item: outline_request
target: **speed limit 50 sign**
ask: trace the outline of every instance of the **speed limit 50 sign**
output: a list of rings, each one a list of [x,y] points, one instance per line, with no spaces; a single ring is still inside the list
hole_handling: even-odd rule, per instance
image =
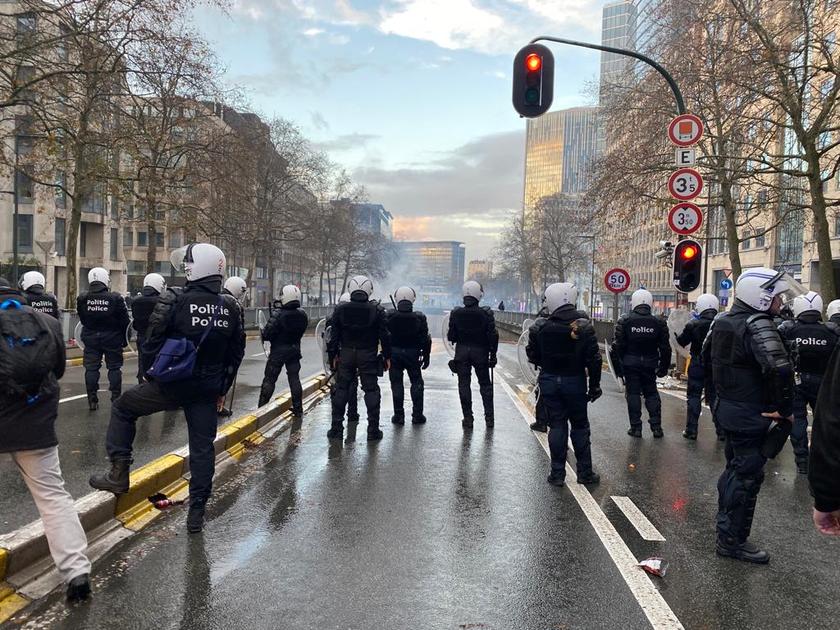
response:
[[[625,291],[629,288],[630,282],[630,275],[626,270],[619,268],[614,268],[607,272],[604,279],[605,287],[610,291],[617,294]]]
[[[680,201],[690,201],[698,197],[702,192],[704,183],[701,175],[697,170],[690,168],[681,168],[674,172],[670,177],[668,183],[668,188],[669,192],[672,196]]]
[[[672,231],[680,235],[689,235],[699,230],[702,224],[703,216],[701,209],[696,204],[687,202],[676,204],[670,211],[668,217],[668,224]]]

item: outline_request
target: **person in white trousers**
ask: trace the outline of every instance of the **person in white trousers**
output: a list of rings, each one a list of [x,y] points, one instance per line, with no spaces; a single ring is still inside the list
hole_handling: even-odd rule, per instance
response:
[[[35,502],[42,520],[50,551],[60,575],[67,587],[67,600],[76,602],[88,599],[91,593],[89,578],[91,564],[86,554],[87,539],[74,506],[73,499],[65,488],[59,462],[57,436],[55,430],[60,392],[58,382],[65,370],[65,346],[59,323],[56,319],[30,309],[22,295],[10,287],[7,280],[0,278],[0,323],[6,343],[0,344],[0,361],[7,365],[0,379],[0,453],[8,453],[16,464]]]

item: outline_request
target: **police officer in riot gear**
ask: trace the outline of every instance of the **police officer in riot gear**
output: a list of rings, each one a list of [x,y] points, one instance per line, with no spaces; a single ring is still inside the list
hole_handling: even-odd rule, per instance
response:
[[[348,393],[346,418],[348,423],[358,423],[360,418],[358,411],[358,393],[359,383],[358,376],[355,376],[350,386]],[[338,298],[338,304],[350,302],[350,292],[345,292]],[[331,329],[333,314],[326,320],[326,328]]]
[[[90,270],[88,275],[89,291],[77,297],[77,312],[83,328],[81,337],[84,345],[83,362],[85,369],[85,382],[90,410],[96,410],[98,406],[98,392],[100,372],[103,356],[108,370],[109,387],[112,402],[121,395],[122,383],[123,349],[128,345],[127,330],[130,320],[124,298],[118,293],[110,291],[110,274],[106,269],[98,267]]]
[[[479,303],[484,293],[480,283],[472,280],[465,283],[462,290],[464,306],[455,308],[450,315],[447,339],[456,346],[453,364],[458,377],[458,387],[463,416],[462,424],[465,430],[471,430],[474,422],[472,409],[471,374],[474,369],[479,383],[479,389],[483,404],[486,426],[490,428],[494,427],[493,385],[489,371],[496,366],[499,338],[493,314],[489,307],[481,307]]]
[[[211,494],[215,463],[214,442],[217,430],[216,402],[219,396],[224,396],[234,381],[244,354],[245,337],[234,298],[221,294],[226,259],[222,251],[214,245],[199,242],[176,251],[183,265],[187,282],[182,292],[166,291],[160,298],[150,318],[143,352],[154,358],[149,362],[154,366],[159,359],[158,354],[168,340],[187,339],[198,348],[192,374],[184,374],[179,380],[163,382],[150,375],[150,381],[134,387],[121,396],[113,405],[106,441],[111,467],[109,473],[91,476],[90,485],[95,488],[121,494],[128,491],[132,449],[138,418],[164,410],[184,409],[188,429],[190,478],[190,501],[186,527],[191,534],[203,530],[205,506]]]
[[[714,388],[712,384],[707,384],[705,380],[705,371],[702,362],[702,346],[709,329],[719,310],[719,301],[717,297],[711,294],[701,294],[698,299],[696,305],[697,318],[689,321],[682,332],[677,337],[677,343],[681,346],[690,346],[690,361],[688,373],[686,429],[683,433],[683,437],[690,440],[696,440],[698,435],[699,419],[702,412],[702,394],[706,387],[706,399],[714,410]],[[724,439],[722,430],[718,426],[713,416],[717,433],[719,439]]]
[[[765,463],[783,448],[792,418],[794,379],[793,367],[773,319],[781,308],[782,294],[794,290],[796,283],[785,274],[765,267],[744,271],[736,282],[734,305],[729,312],[722,314],[715,319],[703,346],[703,366],[712,370],[717,395],[715,416],[726,437],[726,467],[718,482],[719,502],[716,551],[718,555],[763,565],[769,561],[769,555],[748,541],[757,499],[764,477]]]
[[[369,300],[374,290],[371,280],[364,276],[355,276],[347,283],[351,301],[337,306],[331,319],[332,330],[328,346],[329,360],[337,371],[337,382],[332,394],[332,425],[328,433],[328,439],[341,439],[343,435],[343,420],[351,388],[357,375],[361,382],[367,411],[368,425],[367,432],[368,442],[382,439],[383,434],[379,427],[381,396],[377,377],[382,374],[383,362],[385,370],[390,368],[391,350],[390,334],[387,329],[385,311],[377,302]],[[381,345],[381,357],[378,351]]]
[[[145,276],[141,295],[132,300],[130,308],[132,313],[132,327],[137,332],[138,352],[138,383],[145,382],[145,371],[152,366],[145,364],[143,354],[139,348],[145,339],[150,317],[160,297],[166,290],[166,281],[163,276],[157,273],[152,273]]]
[[[34,271],[24,273],[20,282],[20,287],[29,304],[35,311],[47,314],[57,319],[61,318],[56,297],[45,291],[45,278],[40,272]]]
[[[633,293],[631,300],[631,312],[619,318],[616,324],[614,341],[612,345],[612,357],[618,361],[625,378],[627,403],[630,425],[628,435],[638,438],[642,436],[641,397],[644,396],[645,406],[649,415],[649,422],[654,439],[664,436],[661,423],[661,401],[656,384],[656,378],[665,376],[670,365],[671,353],[667,323],[652,314],[653,296],[646,289],[639,289]]]
[[[300,376],[300,361],[302,357],[300,348],[301,340],[308,327],[308,316],[301,307],[302,294],[296,285],[285,285],[282,290],[279,301],[280,308],[274,310],[262,333],[262,341],[271,343],[271,347],[260,392],[259,407],[269,402],[274,392],[276,381],[285,366],[290,388],[293,412],[296,417],[303,417],[303,397]]]
[[[535,421],[529,425],[532,430],[544,433],[548,431],[548,416],[544,401],[539,390],[539,384],[537,382],[535,412]],[[545,303],[545,295],[543,295],[543,305],[537,315],[536,323],[549,317],[550,313],[548,313]]]
[[[240,315],[241,320],[244,328],[245,317],[244,308],[245,299],[247,291],[247,284],[245,280],[237,276],[230,276],[225,282],[222,290],[222,294],[232,296],[236,302]]]
[[[564,486],[568,442],[570,435],[575,454],[578,484],[597,484],[601,479],[593,470],[590,441],[590,426],[587,414],[587,403],[596,401],[602,394],[600,386],[602,362],[597,339],[589,317],[576,309],[577,289],[572,283],[554,283],[545,290],[545,304],[550,316],[540,319],[531,327],[526,351],[529,360],[540,369],[539,384],[541,397],[544,402],[550,428],[548,438],[551,457],[551,471],[547,482],[557,486]]]
[[[430,363],[431,341],[426,317],[422,312],[412,310],[417,295],[414,289],[405,286],[398,288],[394,295],[396,310],[387,314],[386,323],[391,337],[392,355],[389,376],[392,390],[394,413],[392,420],[393,424],[401,425],[405,423],[403,374],[407,371],[410,382],[410,393],[412,404],[412,424],[421,424],[427,422],[423,413],[424,403],[424,383],[421,370],[427,369]]]
[[[839,336],[840,336],[840,300],[835,300],[830,302],[826,310],[827,326]]]
[[[808,421],[807,406],[815,410],[818,393],[832,354],[838,343],[838,335],[822,322],[823,301],[818,293],[811,291],[805,295],[796,297],[793,301],[793,320],[786,321],[779,326],[779,333],[794,358],[794,368],[799,376],[795,388],[793,405],[794,421],[790,437],[794,452],[798,473],[808,474],[809,445],[808,440]]]

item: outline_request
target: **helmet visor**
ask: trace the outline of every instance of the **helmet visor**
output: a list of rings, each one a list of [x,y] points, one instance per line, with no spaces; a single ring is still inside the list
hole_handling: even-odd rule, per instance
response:
[[[176,273],[183,273],[185,269],[184,265],[189,245],[173,250],[170,255],[170,262],[173,268]]]
[[[780,296],[784,304],[791,303],[796,297],[804,295],[808,292],[805,287],[788,273],[784,271],[780,271],[771,279],[762,284],[761,288],[772,293],[773,296]]]

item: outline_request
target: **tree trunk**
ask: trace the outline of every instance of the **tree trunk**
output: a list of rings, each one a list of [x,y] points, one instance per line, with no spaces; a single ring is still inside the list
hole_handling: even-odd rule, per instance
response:
[[[836,299],[837,295],[833,265],[833,257],[831,249],[831,239],[826,211],[826,201],[823,186],[819,155],[815,146],[810,145],[805,149],[809,168],[808,180],[818,257],[819,265],[820,294],[826,304]]]
[[[78,292],[78,247],[83,204],[87,200],[90,189],[90,183],[87,178],[86,144],[79,142],[79,138],[84,138],[87,132],[87,118],[81,117],[79,135],[74,146],[74,158],[73,189],[67,247],[67,296],[65,304],[65,308],[69,310],[75,309]]]
[[[147,242],[146,273],[154,273],[156,269],[157,246],[156,241],[156,201],[152,196],[148,200],[146,210],[147,214],[146,218],[147,222]]]
[[[739,239],[737,221],[737,207],[732,194],[732,184],[728,181],[721,181],[721,200],[724,212],[725,222],[726,241],[728,249],[728,254],[732,271],[732,279],[734,283],[741,274],[741,266],[739,246],[740,242]]]

